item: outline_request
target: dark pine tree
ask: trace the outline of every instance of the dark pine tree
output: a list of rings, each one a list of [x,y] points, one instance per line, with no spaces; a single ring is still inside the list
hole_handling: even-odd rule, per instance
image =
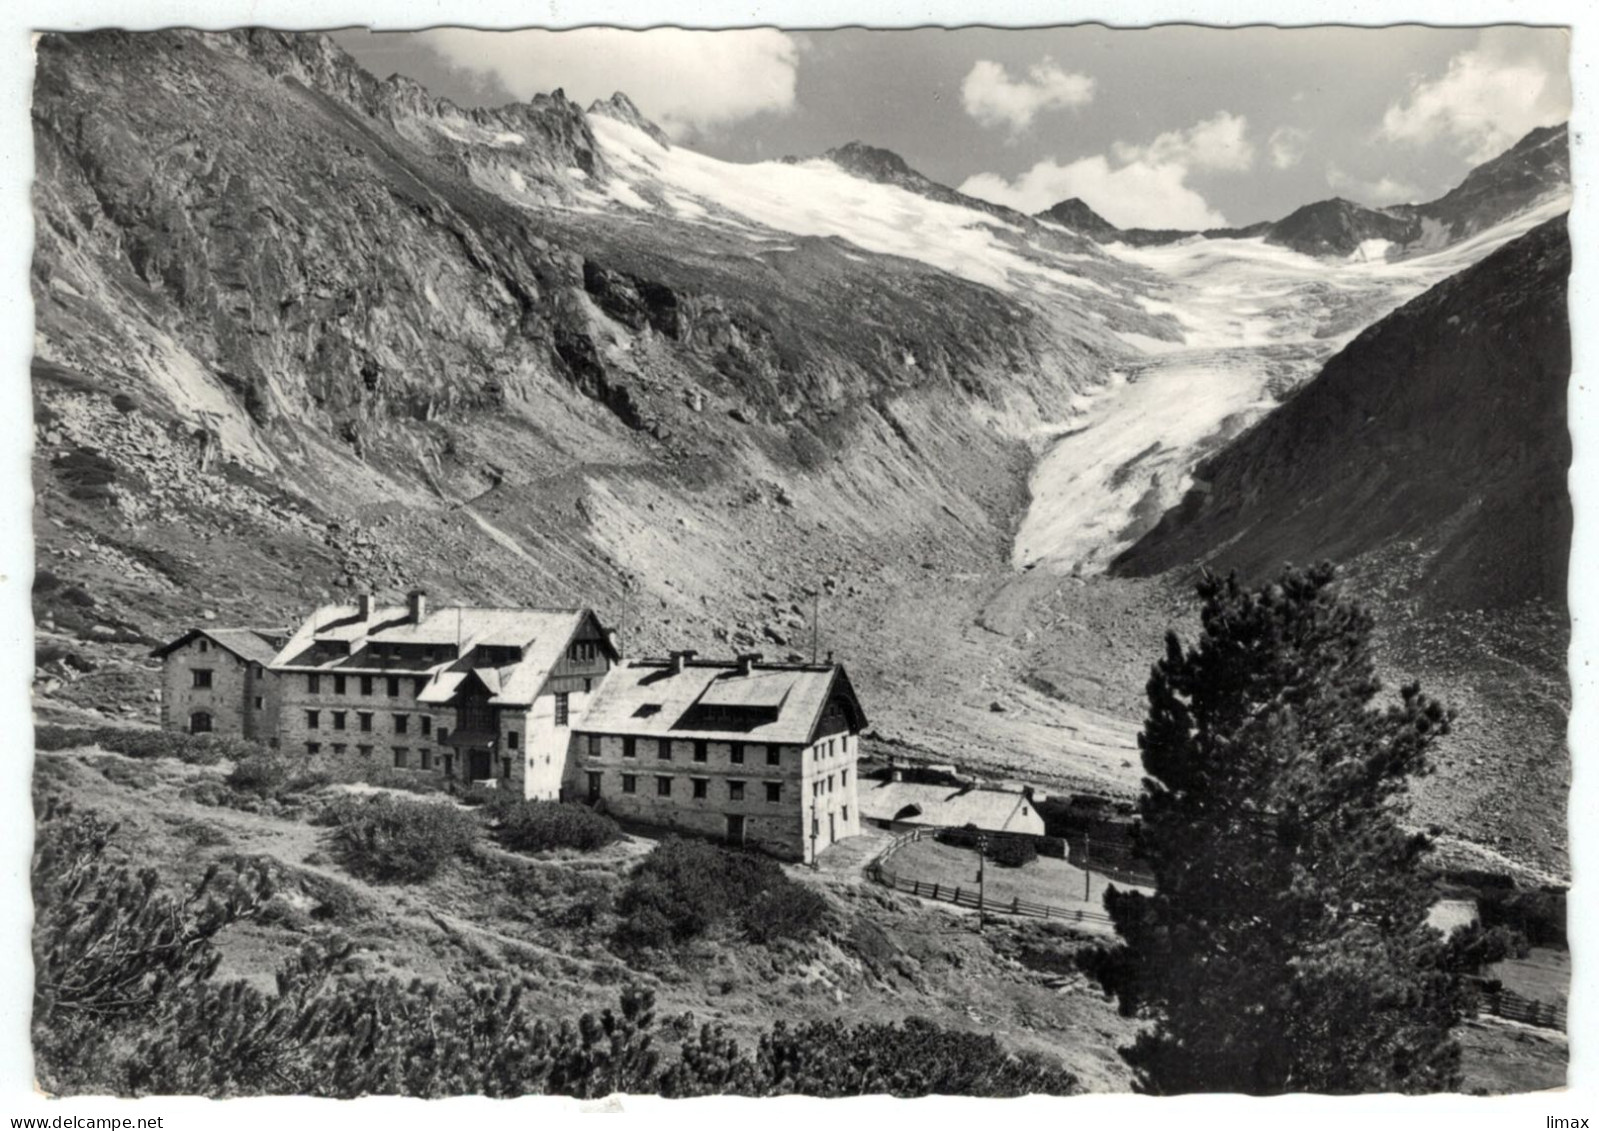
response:
[[[1434,895],[1421,868],[1429,840],[1401,826],[1409,780],[1428,771],[1431,747],[1449,729],[1451,713],[1410,684],[1386,707],[1373,704],[1379,690],[1371,650],[1372,617],[1337,593],[1331,565],[1287,571],[1257,590],[1206,575],[1201,585],[1203,635],[1186,650],[1173,632],[1148,684],[1149,713],[1139,742],[1146,771],[1138,842],[1156,877],[1155,894],[1108,892],[1106,902],[1122,942],[1093,953],[1086,962],[1124,1014],[1152,1022],[1124,1052],[1141,1090],[1154,1093],[1431,1092],[1459,1087],[1459,1051],[1450,1030],[1471,1008],[1473,990],[1465,975],[1506,953],[1509,937],[1472,928],[1446,938],[1426,923]]]

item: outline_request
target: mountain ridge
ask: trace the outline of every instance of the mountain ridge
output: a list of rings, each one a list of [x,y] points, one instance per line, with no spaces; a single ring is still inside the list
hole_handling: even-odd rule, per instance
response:
[[[1306,203],[1280,219],[1246,226],[1200,230],[1117,228],[1080,198],[1068,198],[1034,216],[1066,225],[1101,243],[1122,242],[1138,248],[1193,238],[1265,238],[1266,242],[1311,255],[1345,257],[1355,254],[1368,240],[1381,240],[1397,246],[1403,254],[1432,249],[1464,239],[1533,204],[1553,190],[1569,183],[1568,125],[1535,128],[1502,153],[1471,169],[1458,185],[1429,203],[1373,207],[1339,197]]]

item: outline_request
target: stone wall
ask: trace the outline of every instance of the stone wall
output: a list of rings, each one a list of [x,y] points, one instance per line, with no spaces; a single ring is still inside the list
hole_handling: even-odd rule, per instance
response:
[[[162,728],[190,733],[197,711],[210,714],[212,732],[268,742],[276,735],[278,692],[276,675],[244,660],[203,635],[168,653],[163,662],[161,713]],[[195,686],[196,672],[210,672],[210,687]]]

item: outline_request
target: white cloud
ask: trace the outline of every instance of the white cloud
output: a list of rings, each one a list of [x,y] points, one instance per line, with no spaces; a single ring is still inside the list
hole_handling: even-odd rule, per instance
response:
[[[1268,140],[1268,150],[1272,165],[1279,170],[1291,168],[1302,160],[1308,147],[1309,134],[1306,130],[1295,127],[1284,126],[1273,131]]]
[[[1345,195],[1359,203],[1375,206],[1417,201],[1424,195],[1423,190],[1416,185],[1385,175],[1375,180],[1365,180],[1346,173],[1336,165],[1329,164],[1326,171],[1326,181],[1334,191]]]
[[[1571,109],[1571,93],[1563,51],[1554,60],[1531,49],[1529,39],[1512,29],[1489,29],[1481,33],[1475,46],[1452,57],[1443,76],[1416,79],[1407,96],[1388,106],[1378,134],[1388,140],[1424,145],[1442,141],[1461,152],[1471,163],[1479,163],[1500,153],[1532,129],[1567,120]]]
[[[611,28],[585,28],[563,31],[533,30],[499,32],[449,28],[420,32],[416,38],[454,67],[468,72],[492,74],[518,99],[560,88],[581,105],[621,89],[649,116],[676,138],[705,131],[764,112],[785,113],[794,108],[796,75],[801,44],[788,34],[772,29],[702,31],[662,28],[640,31]]]
[[[1194,171],[1237,172],[1251,167],[1255,150],[1247,138],[1246,118],[1222,112],[1186,130],[1166,132],[1147,145],[1113,144],[1110,156],[1094,155],[1063,164],[1047,157],[1011,181],[991,172],[974,175],[961,184],[961,191],[1030,213],[1042,211],[1062,200],[1077,196],[1116,226],[1200,229],[1227,226],[1227,219],[1187,182]]]
[[[1223,111],[1187,129],[1163,133],[1146,146],[1135,146],[1119,142],[1113,144],[1112,150],[1117,159],[1127,164],[1178,165],[1194,169],[1225,171],[1241,171],[1249,168],[1254,158],[1254,148],[1246,138],[1247,118]]]
[[[987,60],[977,61],[962,83],[962,101],[966,112],[985,126],[1006,125],[1013,134],[1027,130],[1038,111],[1058,107],[1077,108],[1093,100],[1095,82],[1090,76],[1064,71],[1047,56],[1027,69],[1025,80],[1013,80],[1001,64]]]

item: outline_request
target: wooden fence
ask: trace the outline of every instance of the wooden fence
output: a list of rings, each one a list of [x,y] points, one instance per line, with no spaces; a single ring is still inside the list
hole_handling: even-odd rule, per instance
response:
[[[1535,1000],[1505,989],[1494,991],[1482,989],[1478,997],[1478,1012],[1496,1016],[1538,1027],[1565,1032],[1567,1023],[1567,1011],[1564,1005]]]
[[[945,831],[967,832],[959,829],[924,828],[914,830],[899,837],[868,866],[868,873],[875,881],[893,889],[923,898],[943,901],[975,909],[987,914],[1000,914],[1056,920],[1068,923],[1085,923],[1109,926],[1113,922],[1103,910],[1086,906],[1067,908],[1023,900],[1016,896],[1008,900],[982,895],[977,884],[953,885],[930,882],[899,874],[890,866],[895,855],[906,845]]]

